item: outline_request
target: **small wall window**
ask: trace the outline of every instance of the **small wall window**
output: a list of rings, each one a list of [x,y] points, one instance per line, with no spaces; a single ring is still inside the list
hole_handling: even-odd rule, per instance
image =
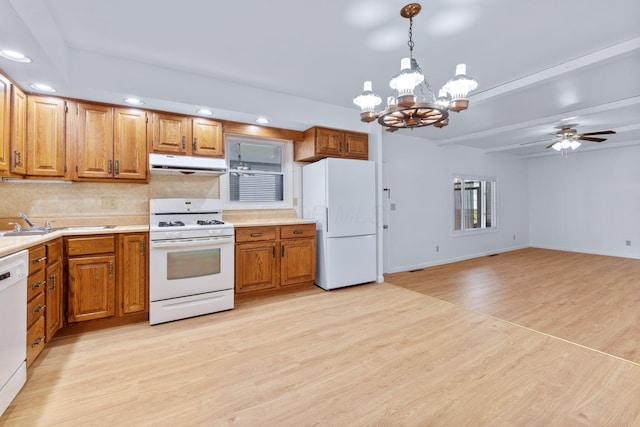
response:
[[[287,207],[291,205],[292,161],[292,144],[283,141],[279,141],[235,136],[228,136],[226,143],[226,154],[229,167],[228,174],[221,181],[221,190],[224,199],[229,208],[244,208]]]
[[[453,177],[454,223],[454,232],[477,231],[497,228],[496,217],[496,178],[477,177],[457,175]]]

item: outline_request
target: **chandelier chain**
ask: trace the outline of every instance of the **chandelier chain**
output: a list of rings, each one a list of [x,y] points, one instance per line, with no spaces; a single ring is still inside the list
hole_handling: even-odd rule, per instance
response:
[[[410,20],[409,33],[409,39],[408,44],[407,42],[410,52],[410,58],[413,58],[413,53],[414,43],[412,39],[412,31],[413,19],[412,17],[408,20]]]

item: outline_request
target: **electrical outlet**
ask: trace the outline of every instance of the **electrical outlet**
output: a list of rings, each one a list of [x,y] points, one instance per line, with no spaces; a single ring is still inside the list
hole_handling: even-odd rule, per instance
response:
[[[113,209],[117,209],[117,200],[115,196],[102,196],[101,200],[102,204],[102,209],[113,210]]]
[[[516,234],[513,234],[513,239],[515,242],[516,238]]]
[[[391,211],[395,211],[396,209],[396,205],[395,203],[391,203],[390,205],[390,209]]]
[[[436,252],[439,252],[439,245],[436,245]]]
[[[298,206],[298,199],[299,198],[295,197],[293,199],[293,206]]]
[[[631,246],[631,240],[626,240],[626,246]]]

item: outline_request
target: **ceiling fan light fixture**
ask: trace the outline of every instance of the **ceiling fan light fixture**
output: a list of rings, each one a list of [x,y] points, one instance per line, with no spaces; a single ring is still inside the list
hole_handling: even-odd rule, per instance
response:
[[[574,150],[578,148],[582,145],[579,141],[575,140],[572,140],[569,144],[571,149]]]
[[[366,81],[364,85],[364,92],[353,100],[354,104],[361,108],[361,120],[368,123],[378,119],[378,123],[388,131],[392,131],[403,128],[411,128],[427,126],[445,127],[448,123],[449,110],[456,111],[461,111],[467,108],[469,103],[467,97],[469,92],[477,87],[478,83],[475,79],[466,77],[466,64],[459,64],[456,69],[456,76],[443,87],[444,91],[437,100],[417,61],[413,56],[414,43],[412,39],[413,18],[421,11],[421,5],[417,3],[411,3],[401,8],[400,15],[404,18],[409,19],[409,39],[407,44],[409,48],[409,56],[401,59],[400,73],[391,78],[389,85],[394,95],[387,98],[387,106],[382,112],[376,113],[375,109],[381,102],[380,97],[373,93],[371,81]],[[450,99],[446,96],[447,92],[451,95]]]

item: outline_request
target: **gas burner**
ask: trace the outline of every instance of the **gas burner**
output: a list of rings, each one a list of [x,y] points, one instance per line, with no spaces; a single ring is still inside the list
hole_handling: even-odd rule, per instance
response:
[[[168,227],[181,226],[185,226],[184,222],[180,221],[162,221],[158,223],[159,228],[160,227]]]
[[[214,219],[213,219],[211,220],[197,220],[197,224],[200,225],[221,225],[226,224],[222,221]]]

